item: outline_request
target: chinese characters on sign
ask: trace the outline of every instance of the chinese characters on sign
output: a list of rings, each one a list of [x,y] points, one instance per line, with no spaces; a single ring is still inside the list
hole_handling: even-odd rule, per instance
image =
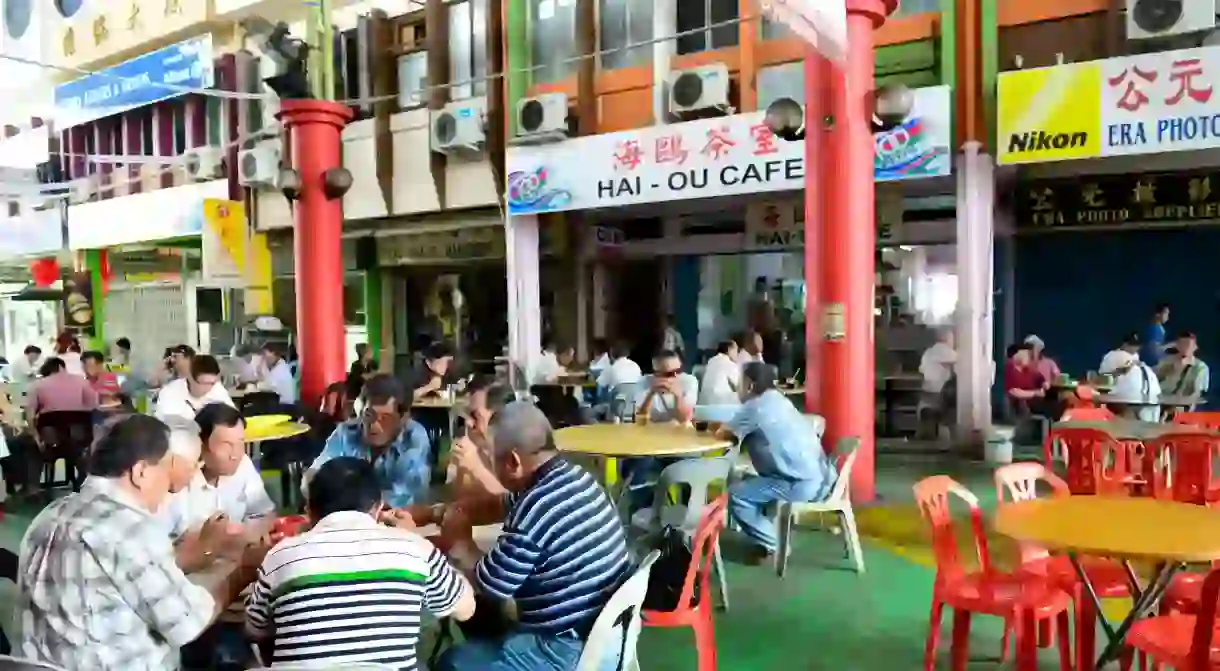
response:
[[[1111,150],[1103,154],[1146,153],[1150,150],[1166,151],[1212,147],[1220,142],[1220,110],[1211,106],[1214,89],[1220,75],[1220,48],[1201,48],[1167,52],[1163,52],[1099,61],[1102,72],[1102,95],[1103,139]]]
[[[635,205],[693,199],[800,190],[805,185],[804,144],[779,140],[764,123],[765,112],[754,112],[577,138],[554,144],[512,148],[507,155],[506,198],[510,215]],[[876,135],[875,179],[881,181],[948,175],[951,167],[950,87],[941,86],[917,89],[912,117],[898,129]]]
[[[1018,194],[1018,227],[1026,230],[1073,227],[1112,226],[1136,222],[1166,222],[1220,220],[1220,171],[1206,173],[1099,176],[1091,179],[1032,183],[1022,187]]]
[[[638,138],[630,138],[619,141],[610,159],[614,172],[621,174],[634,172],[642,166],[669,167],[684,167],[692,153],[686,146],[699,147],[694,152],[706,167],[670,172],[663,182],[646,183],[642,177],[625,175],[597,182],[599,195],[614,197],[640,195],[647,186],[660,189],[663,185],[674,191],[706,188],[713,180],[721,185],[747,185],[776,179],[799,180],[803,178],[803,161],[795,159],[773,160],[755,163],[753,159],[779,153],[776,137],[765,124],[758,123],[748,127],[748,135],[739,135],[740,130],[727,122],[704,129],[699,135],[697,143],[687,144],[687,136],[695,137],[695,133],[684,134],[673,127],[644,146]],[[739,143],[742,156],[748,150],[749,163],[741,166],[737,161]]]

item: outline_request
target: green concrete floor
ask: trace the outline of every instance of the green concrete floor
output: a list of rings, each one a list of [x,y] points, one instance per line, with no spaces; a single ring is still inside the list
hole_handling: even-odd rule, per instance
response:
[[[716,614],[716,634],[719,668],[728,671],[832,670],[839,671],[903,671],[919,669],[927,623],[933,572],[865,538],[864,548],[867,572],[860,576],[845,568],[840,540],[831,534],[802,529],[797,536],[786,579],[779,579],[771,566],[749,567],[732,562],[732,536],[725,538],[731,610]],[[974,490],[982,501],[994,500],[988,467],[927,457],[900,457],[881,455],[878,460],[878,489],[882,506],[911,506],[911,484],[923,476],[947,472]],[[689,630],[644,629],[639,651],[643,671],[682,671],[695,669],[694,641]],[[972,628],[972,669],[997,668],[1000,631],[998,620],[980,617]],[[34,510],[10,511],[0,526],[0,546],[15,550]],[[11,591],[0,590],[0,613],[11,611]],[[1050,653],[1044,655],[1044,669],[1057,668]],[[947,667],[947,650],[942,650],[942,665]]]

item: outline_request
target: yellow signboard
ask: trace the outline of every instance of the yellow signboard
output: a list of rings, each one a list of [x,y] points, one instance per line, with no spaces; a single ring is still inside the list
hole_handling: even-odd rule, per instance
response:
[[[245,287],[244,312],[251,315],[271,314],[273,308],[271,286],[271,260],[266,235],[261,233],[250,233],[243,203],[224,199],[205,199],[203,203],[204,230],[203,235],[204,277],[210,280],[238,279],[242,281]]]
[[[998,79],[997,147],[999,164],[1016,164],[1096,157],[1101,154],[1101,133],[1102,77],[1098,62],[1081,63],[1001,73]]]

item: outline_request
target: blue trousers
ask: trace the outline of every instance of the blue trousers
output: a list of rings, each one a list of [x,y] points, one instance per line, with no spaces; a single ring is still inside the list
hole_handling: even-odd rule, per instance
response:
[[[824,495],[818,483],[811,481],[795,481],[771,477],[758,476],[743,479],[732,484],[729,488],[729,509],[731,518],[735,521],[744,534],[768,552],[775,552],[779,546],[774,521],[767,513],[767,508],[776,502],[807,502]]]
[[[524,632],[517,632],[497,640],[472,639],[443,653],[432,671],[574,671],[585,643],[575,636],[563,635],[546,635]],[[615,671],[618,665],[620,650],[619,645],[612,645],[599,666],[600,671]]]

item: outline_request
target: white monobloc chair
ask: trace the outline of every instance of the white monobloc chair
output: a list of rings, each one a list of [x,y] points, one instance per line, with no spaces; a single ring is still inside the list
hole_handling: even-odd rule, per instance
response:
[[[595,622],[576,666],[576,671],[598,671],[609,646],[620,646],[620,656],[617,671],[639,671],[636,649],[640,630],[642,605],[647,591],[651,568],[660,555],[660,551],[654,550],[646,556],[629,579],[618,588],[603,608]]]
[[[777,519],[779,546],[776,558],[777,576],[784,577],[795,517],[803,513],[833,513],[839,518],[848,558],[853,564],[857,573],[864,573],[865,567],[858,532],[850,499],[849,485],[859,439],[855,438],[843,438],[837,444],[835,454],[844,457],[835,486],[827,499],[818,502],[780,503]]]
[[[641,509],[631,516],[631,526],[646,532],[656,532],[670,526],[679,529],[691,536],[696,532],[703,510],[709,503],[709,485],[718,481],[727,483],[737,454],[731,452],[729,455],[711,458],[688,458],[666,466],[661,472],[653,488],[654,500],[652,507]],[[728,610],[727,582],[718,541],[713,548],[713,563],[721,598],[721,609]],[[669,497],[670,489],[675,485],[686,485],[690,488],[689,504],[671,502]]]
[[[0,655],[0,671],[66,671],[61,667],[47,663],[4,655]]]

